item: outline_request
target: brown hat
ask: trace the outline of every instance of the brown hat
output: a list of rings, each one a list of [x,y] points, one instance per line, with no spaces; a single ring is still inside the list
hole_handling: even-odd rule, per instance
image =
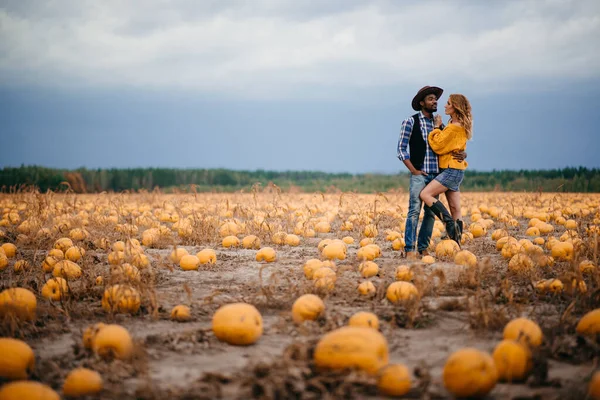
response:
[[[425,86],[420,89],[413,99],[411,104],[413,109],[416,111],[420,111],[421,107],[419,103],[429,94],[435,94],[438,99],[440,98],[443,92],[442,88],[431,86]]]

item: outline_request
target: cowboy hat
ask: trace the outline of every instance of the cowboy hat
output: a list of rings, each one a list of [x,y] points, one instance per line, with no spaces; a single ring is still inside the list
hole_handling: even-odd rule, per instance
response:
[[[420,89],[413,99],[411,104],[413,109],[416,111],[420,111],[421,107],[419,103],[429,94],[435,94],[438,99],[440,98],[443,92],[443,89],[433,86],[425,86]]]

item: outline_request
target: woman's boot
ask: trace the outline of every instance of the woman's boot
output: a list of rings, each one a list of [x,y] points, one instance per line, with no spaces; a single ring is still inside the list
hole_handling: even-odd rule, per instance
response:
[[[457,242],[460,247],[460,242],[458,236],[457,237],[458,231],[457,224],[443,204],[439,201],[437,201],[432,204],[431,209],[434,213],[445,225],[449,238]]]
[[[457,242],[459,245],[459,246],[461,245],[463,229],[463,221],[461,220],[456,220],[457,236]]]

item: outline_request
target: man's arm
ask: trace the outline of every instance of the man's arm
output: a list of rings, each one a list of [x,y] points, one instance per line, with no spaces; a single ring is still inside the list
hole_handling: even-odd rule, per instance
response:
[[[454,151],[450,154],[452,154],[452,158],[460,162],[464,161],[467,157],[467,152],[465,151],[460,151],[456,150],[458,151]]]

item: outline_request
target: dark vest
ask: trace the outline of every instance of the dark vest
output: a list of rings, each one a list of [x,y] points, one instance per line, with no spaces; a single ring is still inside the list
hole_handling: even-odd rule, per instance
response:
[[[414,121],[410,138],[409,143],[410,160],[413,165],[417,170],[421,170],[423,166],[424,162],[425,155],[426,149],[426,144],[423,138],[420,120],[419,113],[412,116]]]

